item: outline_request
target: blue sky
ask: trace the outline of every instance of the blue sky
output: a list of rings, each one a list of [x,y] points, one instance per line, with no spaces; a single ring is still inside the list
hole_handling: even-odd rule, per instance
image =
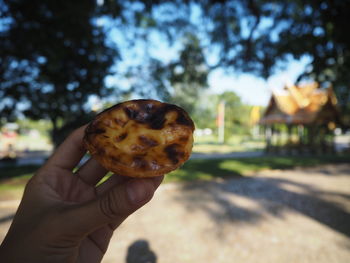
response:
[[[225,74],[223,70],[218,70],[210,74],[209,81],[210,91],[214,93],[221,93],[225,91],[233,91],[241,97],[242,101],[248,104],[266,106],[271,95],[271,90],[280,89],[288,82],[294,83],[298,77],[304,70],[309,61],[308,57],[304,57],[300,60],[290,60],[284,70],[279,70],[266,81],[251,74],[245,74],[229,75]]]
[[[219,68],[210,73],[208,81],[210,93],[221,93],[225,91],[233,91],[241,97],[242,101],[248,104],[266,106],[270,98],[272,89],[281,89],[287,81],[293,83],[304,70],[306,66],[310,61],[307,57],[303,57],[299,60],[289,59],[286,63],[286,67],[282,70],[277,70],[274,75],[265,80],[252,74],[242,73],[234,73],[230,74]],[[135,47],[131,49],[127,47],[126,36],[116,28],[110,30],[110,39],[118,44],[123,60],[117,63],[118,70],[128,69],[127,66],[141,64],[147,52],[150,56],[158,59],[166,63],[176,59],[182,44],[178,43],[174,46],[170,46],[165,38],[156,33],[149,34],[149,41],[147,46],[142,41],[136,43]],[[126,79],[122,80],[115,77],[111,77],[107,79],[107,85],[117,85],[122,88],[126,88],[130,85]],[[213,50],[207,51],[209,63],[216,64],[217,58]]]
[[[287,82],[294,83],[299,75],[304,71],[306,66],[310,62],[309,58],[304,56],[299,60],[294,60],[290,58],[283,69],[278,70],[266,80],[250,74],[244,73],[227,73],[222,69],[217,69],[210,73],[208,81],[210,93],[221,93],[225,91],[233,91],[241,97],[242,101],[248,104],[266,106],[271,95],[272,89],[281,89]],[[123,60],[117,63],[117,68],[122,71],[126,69],[131,65],[140,65],[147,54],[166,63],[176,59],[180,50],[182,45],[181,40],[175,41],[175,45],[170,46],[166,38],[157,32],[151,32],[148,36],[148,42],[136,41],[133,48],[128,47],[128,41],[133,41],[132,36],[128,36],[128,31],[124,31],[120,30],[116,27],[112,26],[109,32],[109,39],[118,45]],[[128,88],[129,84],[127,80],[122,80],[115,77],[107,78],[107,85],[116,85],[120,88]],[[218,62],[216,48],[210,48],[210,50],[204,49],[209,64],[214,65]],[[101,26],[107,26],[111,25],[109,19],[101,18],[96,22]],[[202,42],[209,42],[204,37]]]

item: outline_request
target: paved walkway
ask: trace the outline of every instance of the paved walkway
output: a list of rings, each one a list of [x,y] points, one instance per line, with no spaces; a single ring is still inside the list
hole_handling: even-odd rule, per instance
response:
[[[218,263],[293,263],[350,263],[350,164],[341,164],[289,170],[264,171],[248,177],[234,177],[225,180],[221,179],[205,182],[173,183],[162,185],[151,202],[132,216],[118,229],[113,237],[108,251],[102,263],[126,263],[127,250],[131,249],[136,260],[144,257],[149,244],[149,258],[157,256],[157,263],[195,263],[199,262]],[[6,232],[18,202],[16,200],[0,203],[0,242]]]

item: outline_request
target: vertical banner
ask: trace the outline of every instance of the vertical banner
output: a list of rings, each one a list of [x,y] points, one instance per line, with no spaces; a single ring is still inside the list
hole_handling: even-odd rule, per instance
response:
[[[224,143],[225,118],[225,103],[226,102],[222,101],[218,104],[218,114],[217,118],[218,134],[218,139],[219,143]]]
[[[253,106],[250,113],[250,125],[253,126],[257,124],[259,122],[260,118],[260,107],[258,106]]]
[[[260,119],[260,107],[258,106],[253,106],[250,113],[250,119],[249,123],[251,127],[251,132],[254,139],[258,138],[259,134],[259,127],[258,123]]]

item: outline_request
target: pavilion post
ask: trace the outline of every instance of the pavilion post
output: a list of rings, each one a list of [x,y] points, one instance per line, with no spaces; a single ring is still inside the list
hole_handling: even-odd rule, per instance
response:
[[[298,143],[298,152],[301,153],[304,151],[305,137],[305,130],[304,125],[300,124],[297,127]]]
[[[288,154],[292,154],[293,149],[292,142],[292,126],[289,122],[287,125],[287,152]]]
[[[272,141],[271,143],[272,137],[272,129],[270,125],[266,125],[265,128],[265,133],[266,147],[266,151],[268,154],[271,150],[271,145]]]

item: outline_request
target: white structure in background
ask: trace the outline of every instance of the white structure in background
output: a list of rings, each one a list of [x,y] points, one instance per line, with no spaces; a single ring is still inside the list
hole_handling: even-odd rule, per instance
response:
[[[350,132],[349,132],[342,134],[342,132],[340,128],[336,128],[334,132],[335,136],[334,139],[334,143],[336,152],[342,152],[347,150],[350,149]]]
[[[225,101],[221,101],[218,106],[218,114],[217,118],[218,132],[218,140],[220,144],[224,143],[225,124]]]
[[[4,158],[6,157],[11,158],[15,158],[16,156],[16,146],[18,138],[18,134],[17,132],[19,128],[19,125],[15,123],[6,123],[2,128],[0,132],[0,158]]]
[[[203,136],[207,136],[212,135],[213,131],[211,130],[213,129],[207,128],[203,129],[197,129],[194,131],[194,135],[199,137]]]

